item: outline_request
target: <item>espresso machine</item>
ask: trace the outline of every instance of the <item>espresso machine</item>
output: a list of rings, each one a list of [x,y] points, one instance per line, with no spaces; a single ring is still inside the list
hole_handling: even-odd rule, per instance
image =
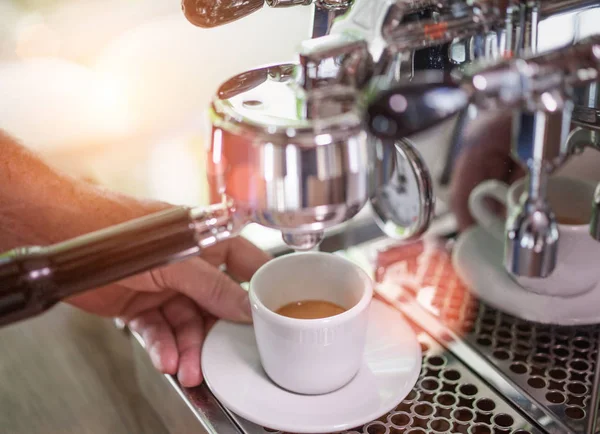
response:
[[[316,5],[314,26],[322,26],[321,16],[326,17],[328,34],[307,40],[300,49],[297,63],[267,66],[242,73],[224,82],[217,91],[208,113],[212,126],[207,173],[212,188],[214,204],[206,208],[180,207],[50,246],[20,248],[2,255],[0,266],[0,283],[5,290],[0,312],[0,324],[5,324],[40,313],[62,299],[87,289],[101,286],[149,269],[200,254],[204,248],[238,235],[249,222],[281,230],[284,242],[293,250],[310,250],[322,242],[325,231],[350,220],[369,202],[373,205],[375,218],[386,233],[405,240],[419,237],[428,227],[434,212],[434,199],[429,171],[416,148],[407,139],[386,143],[369,135],[364,127],[364,96],[414,74],[414,64],[421,63],[423,68],[441,71],[455,60],[445,58],[436,47],[486,32],[499,23],[497,8],[490,6],[473,7],[459,2],[447,7],[429,3],[399,3],[389,0],[359,0],[331,25],[332,19],[344,6],[337,3]],[[211,4],[183,2],[184,10],[192,22],[207,25],[225,24],[257,9],[256,3]],[[402,203],[404,174],[396,170],[397,155],[404,157],[405,169],[416,181],[416,203],[409,207]],[[496,51],[484,44],[483,50],[470,50],[479,55]],[[408,217],[397,210],[411,208]]]
[[[513,153],[529,171],[528,193],[519,213],[508,219],[504,265],[512,274],[544,278],[552,272],[561,238],[545,197],[546,178],[583,147],[596,147],[600,39],[592,37],[536,55],[539,23],[566,14],[585,13],[600,5],[591,1],[511,1],[504,5],[485,1],[315,0],[219,0],[183,0],[183,11],[190,22],[204,28],[225,25],[265,7],[314,7],[314,20],[295,62],[261,67],[230,77],[217,89],[209,110],[211,129],[207,172],[214,204],[206,208],[176,208],[52,246],[17,249],[0,256],[0,326],[39,314],[68,296],[162,265],[196,256],[211,245],[235,236],[250,222],[279,230],[290,250],[365,248],[391,237],[401,244],[418,239],[436,222],[436,186],[447,184],[452,175],[453,162],[462,151],[461,131],[468,122],[477,122],[477,113],[495,108],[515,111]],[[414,296],[393,303],[413,324],[423,349],[423,372],[413,392],[391,413],[351,432],[368,433],[596,433],[598,334],[598,327],[565,328],[531,324],[482,305],[459,309],[469,325],[459,331],[449,326],[442,315],[424,309]],[[173,377],[157,374],[150,364],[140,336],[130,333],[140,387],[172,433],[257,433],[270,432],[243,419],[223,407],[205,385],[186,391]],[[363,207],[369,207],[374,222],[328,237],[328,231],[351,220]],[[436,168],[423,157],[423,131],[432,131],[442,164]],[[591,223],[591,234],[600,239],[598,212]],[[362,239],[360,246],[349,246],[336,238]],[[521,340],[539,350],[529,356]],[[368,240],[354,232],[369,232]],[[600,208],[600,192],[594,205]]]

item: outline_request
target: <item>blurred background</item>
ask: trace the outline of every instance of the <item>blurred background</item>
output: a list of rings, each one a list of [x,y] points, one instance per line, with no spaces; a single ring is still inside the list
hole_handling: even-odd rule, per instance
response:
[[[207,30],[194,27],[183,17],[179,0],[1,0],[0,5],[0,127],[20,139],[23,144],[37,151],[50,163],[72,174],[128,194],[191,205],[208,203],[203,151],[207,135],[206,109],[213,94],[221,82],[233,75],[263,64],[293,60],[298,43],[309,36],[312,7],[264,9],[244,19],[220,28]],[[540,25],[541,50],[566,44],[572,39],[596,32],[598,14],[583,21],[571,13]],[[254,234],[279,240],[279,235],[253,227]]]
[[[178,0],[1,0],[0,5],[0,127],[18,138],[27,146],[38,151],[50,162],[74,175],[86,178],[126,193],[188,204],[201,204],[207,201],[203,162],[203,149],[206,125],[204,114],[213,93],[221,82],[230,76],[262,64],[292,60],[298,43],[309,35],[311,12],[309,7],[275,11],[266,9],[234,24],[213,30],[198,29],[185,20]]]
[[[208,200],[203,158],[207,135],[206,109],[213,94],[221,82],[233,75],[261,64],[293,60],[299,42],[308,37],[312,8],[264,9],[244,19],[220,28],[208,30],[194,27],[183,17],[179,0],[1,0],[0,5],[0,127],[20,139],[23,144],[37,151],[50,163],[72,174],[129,194],[184,204],[206,204]],[[540,49],[555,47],[596,32],[600,12],[582,19],[571,13],[540,24]]]

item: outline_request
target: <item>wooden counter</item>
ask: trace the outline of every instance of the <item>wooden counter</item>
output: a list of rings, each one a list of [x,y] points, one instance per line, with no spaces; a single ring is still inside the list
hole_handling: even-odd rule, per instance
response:
[[[110,320],[101,319],[62,305],[41,317],[0,330],[0,434],[169,434],[167,430],[141,394],[136,383],[129,340]]]

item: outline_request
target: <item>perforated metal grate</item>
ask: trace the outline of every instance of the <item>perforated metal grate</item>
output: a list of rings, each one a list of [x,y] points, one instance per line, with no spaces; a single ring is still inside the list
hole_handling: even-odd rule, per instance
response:
[[[535,326],[485,307],[481,305],[473,333],[468,336],[468,341],[478,348],[486,357],[505,372],[539,402],[546,406],[578,432],[584,432],[587,408],[590,404],[593,370],[596,360],[596,337],[598,332],[597,328],[571,328]]]
[[[395,410],[368,424],[345,432],[347,434],[424,434],[429,433],[450,434],[535,434],[540,432],[532,428],[530,424],[494,392],[469,371],[454,357],[425,332],[419,331],[418,337],[423,353],[423,361],[422,370],[416,385],[407,397]],[[266,428],[265,432],[275,432]]]
[[[402,246],[394,245],[388,240],[370,243],[351,249],[346,255],[372,271],[379,282],[391,283],[397,289],[394,300],[398,305],[416,302],[456,334],[502,374],[525,393],[526,399],[544,408],[544,412],[577,434],[585,432],[597,351],[597,339],[600,327],[563,327],[533,324],[500,312],[479,302],[462,283],[452,268],[448,246],[432,240]],[[427,333],[420,329],[419,338],[423,348],[423,368],[415,389],[396,409],[378,420],[347,432],[349,434],[414,434],[437,433],[478,434],[509,434],[542,433],[537,427],[533,427],[526,418],[536,420],[536,414],[530,414],[509,397],[503,397],[473,372],[477,372],[477,367],[447,351]]]
[[[600,327],[565,327],[534,324],[500,312],[477,301],[459,279],[452,268],[449,251],[443,246],[431,242],[405,246],[396,246],[377,249],[378,279],[382,281],[394,281],[400,289],[397,296],[400,301],[408,297],[416,301],[460,336],[538,404],[544,407],[555,417],[575,432],[585,432],[586,419],[590,402],[594,368],[597,355],[597,339]]]

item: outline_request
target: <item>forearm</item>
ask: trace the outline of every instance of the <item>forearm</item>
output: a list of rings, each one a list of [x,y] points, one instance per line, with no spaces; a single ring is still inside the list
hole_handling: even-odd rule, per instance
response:
[[[28,245],[46,245],[139,217],[166,207],[167,205],[155,202],[144,202],[79,181],[55,170],[43,162],[40,158],[0,131],[0,214],[0,252],[16,247]]]

